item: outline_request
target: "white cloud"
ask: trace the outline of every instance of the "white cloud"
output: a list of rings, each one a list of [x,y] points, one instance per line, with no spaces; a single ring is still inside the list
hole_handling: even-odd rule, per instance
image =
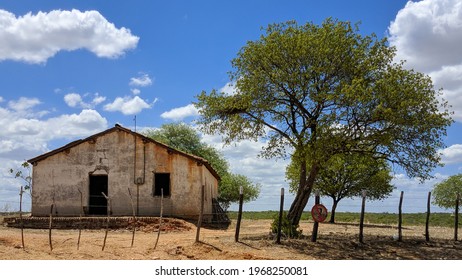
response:
[[[139,87],[146,87],[152,85],[152,80],[149,76],[148,74],[142,74],[138,77],[132,77],[130,80],[129,84],[130,86]]]
[[[442,155],[442,162],[446,164],[451,164],[462,163],[462,145],[460,144],[456,144],[439,151]]]
[[[85,137],[101,131],[107,128],[107,120],[94,110],[83,110],[78,114],[66,114],[51,118],[43,119],[43,114],[37,110],[36,105],[40,104],[39,99],[31,98],[35,102],[28,102],[24,98],[17,101],[11,101],[7,103],[14,108],[0,106],[0,152],[0,161],[2,164],[0,170],[0,197],[3,199],[0,202],[0,208],[5,203],[9,204],[14,209],[18,209],[17,204],[14,203],[17,199],[19,191],[16,187],[20,184],[6,171],[10,168],[17,168],[23,161],[39,155],[50,150],[48,146],[50,141],[57,140],[75,140],[76,138]],[[30,206],[30,199],[25,204],[24,208],[28,209]]]
[[[236,94],[236,90],[235,86],[232,82],[228,82],[226,85],[219,89],[220,94],[222,92],[226,94],[224,95],[231,96]]]
[[[60,51],[64,50],[69,51],[85,48],[99,57],[115,58],[124,54],[126,50],[136,48],[139,38],[131,34],[128,28],[116,28],[114,24],[109,22],[97,11],[87,11],[83,12],[74,9],[70,11],[56,10],[34,14],[29,13],[18,17],[7,11],[0,9],[0,39],[2,43],[0,49],[0,61],[7,60],[23,61],[30,63],[43,63]]]
[[[183,107],[175,108],[169,111],[165,112],[161,114],[161,117],[165,119],[169,119],[175,121],[179,121],[184,119],[188,117],[197,116],[199,115],[198,109],[192,104]]]
[[[19,100],[15,101],[9,101],[8,104],[9,108],[19,112],[20,111],[26,111],[32,108],[41,103],[38,98],[32,98],[20,97]]]
[[[152,107],[152,106],[156,101],[156,99],[153,103],[149,104],[144,100],[137,96],[133,97],[129,97],[125,96],[127,97],[118,97],[111,103],[107,104],[104,106],[104,110],[109,111],[119,111],[123,113],[125,115],[132,115],[137,114],[143,110],[144,109],[148,109]]]
[[[135,89],[131,89],[132,94],[137,95],[138,95],[142,92],[138,89],[136,87]]]
[[[83,98],[80,94],[76,93],[69,93],[64,96],[64,100],[66,104],[70,107],[75,108],[77,107],[86,109],[90,109],[94,108],[99,104],[105,101],[107,97],[101,96],[97,93],[93,94],[93,99],[89,102],[84,102]],[[83,96],[86,97],[92,95],[88,93]]]
[[[34,106],[18,106],[22,109],[27,108],[27,110],[18,110],[6,107],[0,107],[0,145],[0,159],[23,160],[42,153],[48,150],[47,145],[49,141],[60,139],[69,139],[83,136],[87,136],[100,131],[107,127],[107,120],[100,115],[97,111],[91,110],[83,110],[78,114],[66,114],[51,118],[45,119]],[[7,104],[23,104],[28,102],[11,101]],[[38,98],[34,104],[40,104]]]
[[[92,99],[92,104],[96,106],[97,105],[105,101],[106,99],[107,98],[103,96],[99,96],[99,95],[97,92],[94,96],[93,101]]]
[[[68,106],[72,107],[76,107],[82,103],[82,99],[80,95],[81,94],[73,93],[69,93],[64,96],[64,100]]]
[[[462,82],[461,78],[462,70],[462,52],[460,51],[462,43],[462,2],[458,0],[422,0],[424,1],[414,2],[409,1],[403,9],[399,11],[395,19],[389,26],[390,44],[397,48],[397,60],[406,60],[406,66],[427,74],[432,78],[436,88],[443,88],[443,96],[449,103],[454,111],[454,119],[457,121],[462,121]]]
[[[4,100],[2,96],[0,96],[0,102],[1,104]]]

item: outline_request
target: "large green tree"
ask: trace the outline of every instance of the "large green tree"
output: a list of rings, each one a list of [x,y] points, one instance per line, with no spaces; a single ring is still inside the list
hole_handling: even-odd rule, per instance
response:
[[[366,197],[371,200],[380,200],[389,196],[395,187],[391,183],[392,178],[389,165],[382,159],[375,159],[369,155],[357,154],[352,154],[348,155],[340,154],[332,157],[322,165],[314,184],[313,189],[319,191],[320,195],[332,198],[332,206],[330,216],[330,223],[335,223],[335,215],[338,204],[342,199],[356,197],[362,195],[362,191],[366,190]],[[298,189],[299,169],[298,162],[292,160],[286,171],[286,177],[289,181],[291,191],[296,193]]]
[[[449,178],[435,185],[435,186],[432,192],[433,199],[433,203],[441,207],[446,209],[455,208],[456,204],[457,197],[459,194],[459,199],[462,198],[462,174],[458,174],[449,177]]]
[[[395,49],[389,46],[386,39],[378,39],[374,34],[366,36],[360,34],[358,27],[342,21],[327,19],[320,25],[309,23],[302,25],[292,22],[268,25],[265,33],[257,40],[248,42],[232,61],[233,68],[229,77],[236,87],[235,94],[228,94],[214,90],[198,94],[196,105],[201,115],[199,123],[206,133],[221,133],[226,143],[247,139],[267,138],[267,144],[262,153],[268,157],[293,155],[291,159],[299,162],[300,174],[297,192],[287,216],[293,226],[298,225],[302,213],[307,203],[322,164],[336,154],[362,153],[386,160],[399,165],[412,177],[428,178],[439,162],[438,150],[444,146],[442,139],[451,120],[446,103],[439,102],[438,95],[442,93],[434,89],[431,79],[421,73],[405,69],[402,63],[394,63]],[[312,164],[307,166],[308,157]]]
[[[260,184],[254,184],[246,176],[238,174],[234,174],[229,171],[229,165],[223,155],[216,149],[202,141],[200,135],[189,125],[182,123],[172,123],[170,124],[163,124],[160,129],[150,129],[143,132],[146,136],[181,151],[201,157],[207,160],[221,178],[218,188],[219,195],[218,200],[221,206],[226,210],[231,204],[239,201],[239,195],[240,187],[243,186],[244,201],[248,202],[257,198],[260,192]]]

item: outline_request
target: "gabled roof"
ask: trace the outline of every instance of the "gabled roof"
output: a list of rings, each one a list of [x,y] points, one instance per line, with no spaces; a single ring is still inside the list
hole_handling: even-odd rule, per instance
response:
[[[150,142],[163,147],[170,152],[176,153],[191,159],[195,161],[200,164],[202,164],[220,181],[220,177],[218,174],[211,166],[207,160],[201,157],[186,153],[176,149],[172,148],[167,145],[152,139],[143,135],[121,126],[117,124],[111,128],[83,139],[77,140],[70,143],[61,147],[38,156],[26,161],[30,163],[34,164],[49,157],[81,144],[85,142],[92,141],[97,138],[103,135],[116,131],[123,131],[130,134],[140,138],[146,142]]]

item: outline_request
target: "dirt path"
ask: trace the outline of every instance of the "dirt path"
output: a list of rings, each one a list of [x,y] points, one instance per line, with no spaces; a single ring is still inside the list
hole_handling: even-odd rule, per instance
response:
[[[161,232],[158,247],[154,250],[157,233],[153,228],[146,228],[136,232],[134,245],[131,249],[132,232],[128,230],[111,230],[108,234],[105,250],[102,251],[104,230],[82,230],[80,249],[77,250],[78,230],[52,230],[53,251],[50,250],[48,239],[48,230],[25,229],[25,251],[21,247],[20,230],[0,226],[0,259],[51,260],[59,259],[72,260],[114,259],[127,260],[147,260],[151,259],[170,260],[190,259],[195,260],[213,260],[278,259],[282,260],[338,259],[462,259],[462,242],[452,242],[453,230],[449,228],[431,228],[431,242],[425,242],[423,227],[405,227],[403,231],[404,242],[398,242],[392,239],[397,232],[396,228],[385,226],[369,226],[365,228],[364,245],[358,242],[358,229],[356,225],[348,224],[321,224],[317,243],[310,242],[312,223],[307,222],[300,224],[305,236],[301,239],[283,240],[281,245],[276,245],[269,231],[271,220],[243,220],[241,229],[240,242],[234,242],[235,226],[234,221],[227,230],[201,229],[199,243],[195,243],[196,228],[193,224],[182,222],[185,227],[171,228],[169,232]]]

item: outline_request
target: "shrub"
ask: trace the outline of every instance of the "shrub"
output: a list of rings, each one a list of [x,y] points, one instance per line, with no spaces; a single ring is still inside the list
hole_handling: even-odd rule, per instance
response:
[[[288,218],[287,219],[287,214],[285,211],[282,216],[281,233],[284,236],[293,238],[297,238],[301,236],[302,235],[302,231],[299,227],[299,225],[293,226],[291,224]],[[271,225],[271,232],[277,235],[279,223],[279,213],[278,213],[273,216],[273,221]]]

